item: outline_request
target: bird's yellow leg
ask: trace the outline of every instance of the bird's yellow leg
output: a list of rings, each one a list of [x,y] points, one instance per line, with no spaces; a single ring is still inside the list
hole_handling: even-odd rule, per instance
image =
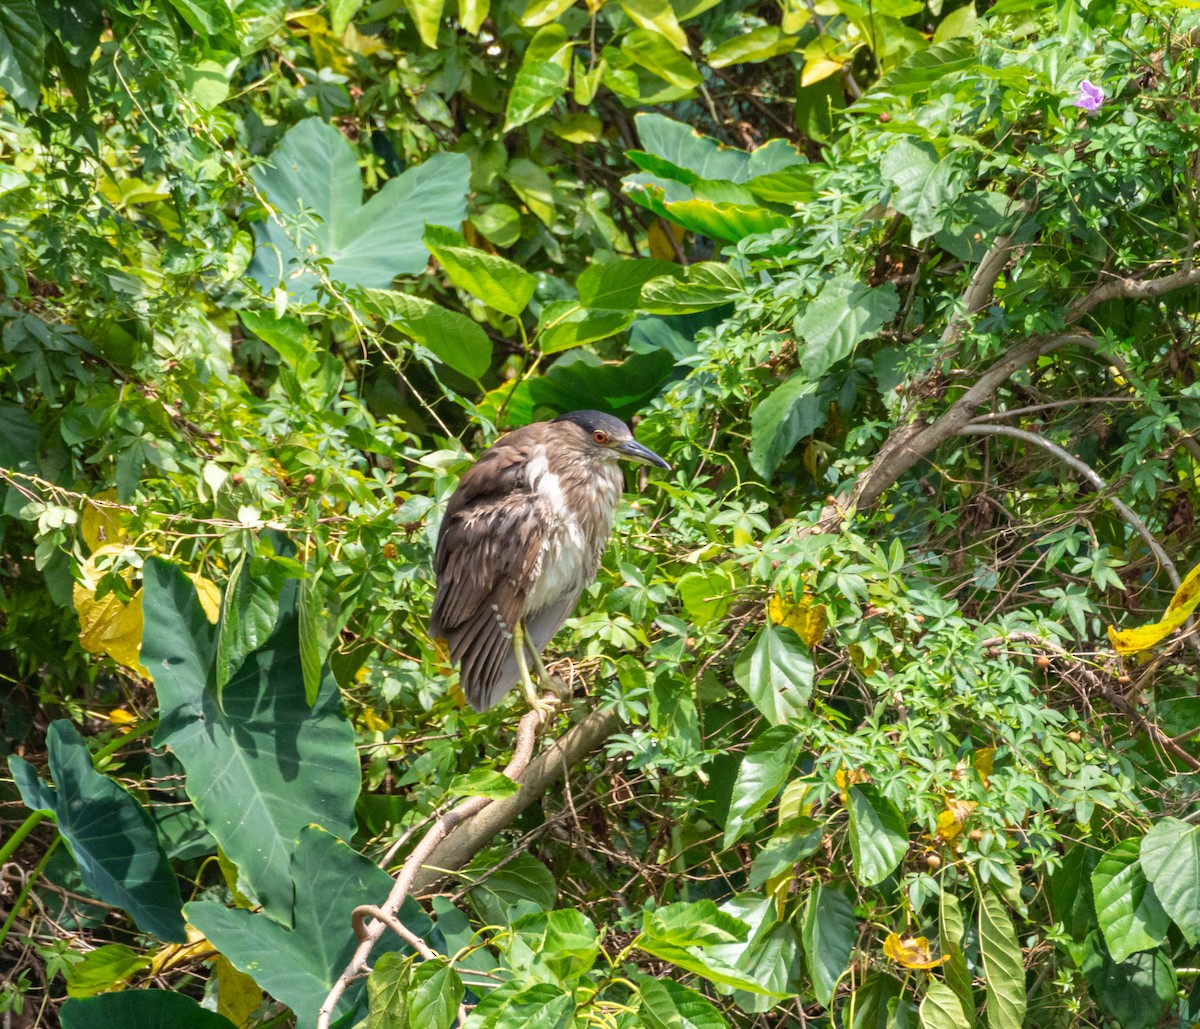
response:
[[[538,712],[544,724],[557,709],[560,703],[557,697],[544,697],[539,694],[530,672],[528,657],[532,653],[539,678],[544,686],[550,681],[540,657],[533,648],[528,646],[525,628],[523,620],[518,620],[513,636],[513,643],[523,694],[530,708]]]

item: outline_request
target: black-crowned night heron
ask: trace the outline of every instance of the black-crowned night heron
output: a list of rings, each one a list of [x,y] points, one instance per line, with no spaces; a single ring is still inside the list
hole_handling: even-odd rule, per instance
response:
[[[452,662],[460,663],[460,683],[467,700],[478,712],[492,707],[519,679],[529,705],[545,713],[554,703],[540,700],[530,673],[531,664],[543,689],[555,690],[540,653],[573,610],[584,588],[593,581],[612,527],[612,515],[623,488],[622,459],[667,468],[667,462],[634,439],[629,428],[616,417],[595,411],[579,411],[519,428],[494,443],[463,476],[448,505],[440,527],[434,564],[438,587],[430,618],[430,634],[447,642]]]

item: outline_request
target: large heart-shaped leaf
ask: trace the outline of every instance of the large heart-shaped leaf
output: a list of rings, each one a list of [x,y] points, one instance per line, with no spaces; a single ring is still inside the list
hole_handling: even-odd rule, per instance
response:
[[[351,913],[358,905],[383,903],[393,883],[385,871],[318,826],[304,828],[289,866],[290,875],[305,888],[297,891],[294,928],[287,928],[265,914],[230,908],[209,900],[187,904],[186,918],[236,967],[252,977],[267,993],[291,1007],[301,1028],[315,1025],[317,1010],[359,943],[351,930]],[[431,923],[410,898],[400,910],[400,920],[418,936],[425,937],[431,933]],[[335,1011],[334,1022],[351,1011],[361,1018],[364,999],[361,979],[349,988]],[[403,948],[400,939],[389,931],[382,936],[373,953],[378,954]]]
[[[865,886],[874,886],[886,879],[900,863],[909,848],[907,828],[898,809],[873,787],[862,785],[851,786],[848,792],[849,833],[855,877]]]
[[[47,736],[49,770],[56,786],[50,787],[40,780],[31,765],[19,757],[10,757],[9,766],[24,803],[31,809],[50,813],[71,850],[85,882],[103,900],[127,910],[140,929],[172,942],[187,942],[178,885],[148,814],[139,803],[111,778],[95,771],[87,745],[72,724],[64,719],[53,722]]]
[[[1163,908],[1138,859],[1140,840],[1127,838],[1110,849],[1099,861],[1091,876],[1097,918],[1113,961],[1121,963],[1135,952],[1154,949],[1161,944],[1171,921]]]
[[[368,289],[363,291],[364,307],[425,348],[442,363],[473,379],[481,378],[490,365],[492,350],[491,341],[479,324],[461,313],[444,308],[429,300],[397,291]]]
[[[0,87],[16,103],[28,110],[33,111],[39,102],[46,40],[46,34],[35,3],[30,0],[8,0],[0,6]]]
[[[814,666],[810,652],[792,629],[766,623],[739,657],[734,668],[735,679],[766,718],[774,725],[785,724],[806,708],[813,684]]]
[[[390,181],[364,204],[362,182],[354,150],[340,132],[318,119],[308,119],[291,128],[270,156],[269,165],[254,172],[255,183],[275,211],[275,216],[255,225],[256,251],[248,272],[265,291],[282,285],[298,303],[314,299],[320,279],[312,267],[313,259],[328,262],[323,271],[330,281],[352,287],[388,287],[397,275],[420,273],[430,256],[421,240],[426,223],[457,227],[465,219],[470,167],[466,154],[439,153]]]
[[[1164,910],[1179,927],[1190,944],[1195,945],[1200,938],[1200,826],[1191,825],[1176,818],[1166,818],[1155,824],[1141,841],[1139,860]]]
[[[870,287],[847,276],[838,276],[826,282],[818,295],[794,321],[794,330],[806,343],[800,358],[803,370],[810,379],[818,379],[836,363],[846,357],[858,343],[873,336],[894,317],[899,307],[899,298],[893,283],[889,282],[877,287]]]
[[[234,1029],[234,1024],[224,1016],[201,1008],[197,1001],[183,994],[161,990],[126,990],[89,998],[68,1000],[61,1009],[60,1020],[62,1029],[203,1029]]]
[[[739,766],[731,798],[723,845],[727,848],[737,841],[767,807],[783,786],[793,768],[801,742],[798,730],[788,726],[772,726],[754,741]]]
[[[349,839],[354,830],[353,809],[361,781],[352,728],[341,710],[339,692],[326,669],[315,704],[306,703],[300,653],[296,579],[288,581],[279,598],[279,616],[272,634],[230,677],[218,701],[215,685],[218,629],[208,624],[191,581],[175,565],[155,558],[144,565],[145,621],[141,658],[154,679],[162,716],[155,744],[170,747],[187,770],[186,790],[207,827],[271,917],[290,923],[294,890],[291,856],[301,829],[314,821]]]

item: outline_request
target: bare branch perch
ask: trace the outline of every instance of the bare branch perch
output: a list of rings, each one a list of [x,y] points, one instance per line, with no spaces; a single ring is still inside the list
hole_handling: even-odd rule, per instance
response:
[[[1200,284],[1200,266],[1195,266],[1153,279],[1140,279],[1132,277],[1117,277],[1102,284],[1072,304],[1068,309],[1066,319],[1068,324],[1074,323],[1095,306],[1112,299],[1151,299],[1188,286]]]

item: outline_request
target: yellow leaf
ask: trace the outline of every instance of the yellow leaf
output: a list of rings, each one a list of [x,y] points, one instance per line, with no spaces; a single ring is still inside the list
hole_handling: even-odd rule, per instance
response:
[[[80,644],[88,652],[107,656],[144,676],[149,676],[149,671],[139,663],[139,655],[143,626],[142,591],[138,590],[126,605],[112,592],[97,600],[93,588],[83,583],[74,583],[73,599],[80,621]]]
[[[937,967],[949,960],[949,955],[936,959],[932,957],[928,939],[924,937],[899,936],[894,933],[887,936],[883,948],[885,956],[906,968],[927,969]]]
[[[127,727],[136,724],[138,720],[137,716],[122,708],[117,708],[107,713],[107,717],[111,724],[120,727]]]
[[[1155,623],[1132,630],[1118,630],[1113,626],[1109,626],[1107,634],[1116,652],[1126,655],[1135,654],[1148,649],[1164,639],[1183,624],[1200,602],[1200,564],[1191,569],[1178,588],[1168,605],[1162,619]]]
[[[367,709],[362,712],[362,722],[367,729],[373,732],[386,732],[390,727],[388,723],[377,715],[374,711]]]
[[[851,786],[870,782],[870,776],[864,768],[857,767],[848,771],[844,768],[839,768],[834,775],[835,783],[840,790],[843,804],[846,800],[846,793]]]
[[[212,624],[216,624],[219,618],[221,602],[221,590],[217,585],[198,573],[187,573],[197,589],[199,601],[208,621]]]
[[[825,634],[827,623],[826,609],[823,605],[815,604],[806,593],[797,602],[786,600],[780,595],[773,596],[768,604],[768,615],[773,623],[792,629],[809,648],[815,646]]]
[[[251,977],[235,968],[223,955],[218,954],[212,964],[212,970],[217,978],[217,1012],[226,1017],[236,1026],[248,1025],[251,1017],[263,999],[262,991]]]
[[[82,510],[80,532],[88,547],[89,552],[95,552],[100,546],[124,543],[128,535],[121,524],[119,511],[111,507],[98,505],[96,501],[116,501],[116,490],[108,490],[85,502]]]
[[[216,954],[215,949],[200,931],[189,925],[186,928],[188,942],[184,944],[166,944],[153,954],[149,971],[151,978],[155,977],[173,968],[187,966],[199,960],[206,960]]]
[[[801,76],[801,88],[806,87],[821,81],[842,70],[843,66],[841,62],[825,59],[815,59],[806,62]]]
[[[678,261],[678,254],[671,241],[671,237],[682,246],[684,231],[682,227],[672,224],[665,229],[660,219],[653,222],[647,232],[647,240],[651,257],[661,260]],[[670,237],[666,234],[671,233]]]
[[[991,774],[992,774],[995,748],[982,748],[974,752],[974,766],[977,774],[982,782],[986,785]]]
[[[972,801],[966,801],[947,799],[945,809],[938,814],[936,835],[944,840],[949,841],[960,835],[977,803]]]

